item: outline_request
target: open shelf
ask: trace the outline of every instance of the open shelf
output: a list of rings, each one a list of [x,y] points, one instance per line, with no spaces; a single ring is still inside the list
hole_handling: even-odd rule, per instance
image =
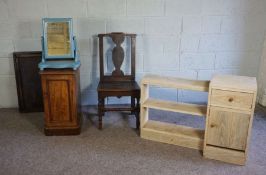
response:
[[[165,143],[177,145],[190,148],[202,150],[203,146],[204,132],[204,130],[189,127],[177,125],[174,124],[157,121],[152,120],[148,120],[144,125],[141,130],[141,137],[150,140],[152,140]]]
[[[152,108],[162,110],[181,113],[194,115],[201,116],[206,116],[207,106],[203,105],[189,104],[183,103],[179,103],[167,101],[160,100],[148,98],[142,105],[142,107]]]
[[[164,77],[156,75],[148,75],[144,77],[141,82],[142,84],[155,85],[162,87],[170,88],[183,89],[189,90],[200,91],[208,92],[209,86],[210,81],[192,80],[191,80],[179,78],[168,77]]]
[[[154,75],[147,75],[142,79],[141,84],[141,127],[140,129],[141,133],[141,137],[150,140],[187,147],[202,150],[203,148],[204,130],[199,129],[180,125],[173,124],[151,120],[149,120],[149,108],[161,110],[181,113],[202,116],[206,117],[207,113],[207,105],[201,105],[184,103],[180,103],[168,101],[157,99],[153,99],[149,97],[149,90],[150,86],[156,86],[168,88],[180,89],[198,91],[209,92],[209,87],[210,81],[189,80],[187,79],[169,77],[165,77]]]

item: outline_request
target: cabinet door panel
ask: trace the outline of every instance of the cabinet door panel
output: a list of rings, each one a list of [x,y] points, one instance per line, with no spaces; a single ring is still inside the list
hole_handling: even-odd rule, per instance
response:
[[[75,88],[74,87],[74,80],[72,75],[43,75],[43,89],[45,101],[46,118],[46,125],[49,125],[49,127],[72,126],[77,124],[76,110],[75,108],[76,104],[74,101]]]
[[[211,107],[209,115],[208,131],[207,140],[207,144],[234,149],[241,150],[245,150],[248,131],[249,122],[250,116],[249,114],[237,113],[238,112],[226,111],[225,109],[216,107]]]
[[[39,72],[38,65],[41,61],[41,52],[14,52],[13,54],[14,64],[16,79],[17,91],[18,95],[19,109],[20,112],[41,112],[44,110],[43,107],[43,101],[41,82]]]

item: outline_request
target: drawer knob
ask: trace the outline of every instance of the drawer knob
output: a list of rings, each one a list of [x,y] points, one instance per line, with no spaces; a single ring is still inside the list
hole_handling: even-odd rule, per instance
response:
[[[216,126],[215,124],[210,124],[211,129],[212,128]]]
[[[229,102],[233,102],[233,98],[231,96],[228,100]]]

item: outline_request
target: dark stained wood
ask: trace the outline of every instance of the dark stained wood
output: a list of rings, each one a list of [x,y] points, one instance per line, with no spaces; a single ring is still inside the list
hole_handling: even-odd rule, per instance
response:
[[[80,103],[79,74],[79,70],[65,69],[55,70],[57,69],[45,69],[44,71],[40,71],[42,81],[42,85],[44,101],[45,121],[45,125],[44,130],[46,135],[71,135],[80,133],[80,114],[81,116]]]
[[[41,112],[44,110],[43,107],[43,103],[41,86],[41,82],[39,72],[38,65],[41,61],[41,54],[43,54],[39,51],[35,51],[33,52],[14,52],[13,55],[14,64],[16,79],[17,91],[18,97],[19,111],[22,112]]]
[[[99,126],[98,124],[99,129],[102,129],[102,117],[106,111],[129,111],[136,116],[136,127],[139,128],[139,115],[140,107],[139,109],[140,92],[140,88],[135,79],[135,66],[136,34],[114,33],[110,33],[106,34],[98,34],[99,39],[100,71],[100,81],[97,88],[98,94],[98,106]],[[111,75],[104,75],[104,67],[103,38],[105,37],[110,37],[115,45],[112,51],[112,60],[115,68]],[[131,41],[131,74],[129,75],[124,75],[124,73],[121,69],[125,56],[123,48],[121,46],[125,39],[125,37],[129,37]],[[114,107],[106,106],[104,102],[106,97],[116,97],[121,98],[119,97],[126,96],[131,97],[131,102],[130,107]]]

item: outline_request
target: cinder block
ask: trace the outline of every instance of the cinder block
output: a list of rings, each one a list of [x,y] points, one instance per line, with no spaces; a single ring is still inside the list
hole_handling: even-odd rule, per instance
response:
[[[146,73],[162,76],[171,77],[185,78],[188,79],[197,79],[197,71],[191,70],[180,70],[164,71],[166,70],[162,71],[158,71],[154,70]]]
[[[136,66],[136,72],[142,72],[144,68],[144,62],[143,64],[144,61],[143,54],[138,54],[137,52],[136,57],[136,64],[135,62]]]
[[[188,34],[194,33],[198,34],[201,33],[202,24],[202,20],[201,16],[184,16],[183,19],[183,27],[182,32],[185,33],[190,33]]]
[[[215,58],[215,54],[211,54],[193,53],[183,53],[181,54],[180,63],[180,69],[184,70],[189,69],[195,70],[202,69],[214,69]]]
[[[3,58],[12,57],[12,52],[14,51],[14,47],[12,41],[13,40],[5,40],[1,39],[0,42],[0,58]]]
[[[246,24],[245,29],[246,32],[251,33],[261,34],[262,38],[266,29],[266,23],[263,21],[265,21],[266,11],[265,14],[263,14],[249,15],[245,16],[245,20]]]
[[[80,58],[81,65],[80,72],[82,74],[90,74],[92,70],[91,71],[92,64],[92,60],[90,56],[88,55],[81,55]]]
[[[8,19],[8,8],[7,1],[0,1],[0,20],[4,20]]]
[[[94,50],[93,40],[89,38],[83,38],[79,37],[77,40],[78,50],[80,55],[83,56],[87,56],[92,54],[92,50]]]
[[[221,31],[222,17],[220,16],[205,16],[203,17],[202,26],[202,32],[205,33],[220,33]]]
[[[220,15],[227,15],[238,14],[242,12],[244,7],[242,4],[241,0],[207,0],[203,0],[202,9],[203,14]]]
[[[164,14],[164,1],[162,0],[142,0],[141,2],[137,0],[127,0],[127,15],[130,16],[163,16]]]
[[[13,59],[11,58],[0,58],[0,75],[14,75],[14,66]]]
[[[264,36],[262,34],[258,33],[242,33],[244,34],[237,35],[235,38],[235,42],[236,42],[234,50],[239,51],[252,51],[261,52],[263,45],[264,40]]]
[[[162,42],[160,41],[162,41],[160,37],[157,37],[145,35],[143,37],[143,49],[145,54],[154,53],[154,52],[159,53],[163,53],[164,47]]]
[[[145,21],[145,33],[148,34],[165,34],[176,35],[180,34],[181,30],[181,18],[179,17],[172,18],[160,17],[154,17],[152,18],[147,18]]]
[[[233,34],[218,34],[204,34],[206,35],[202,35],[200,40],[199,51],[204,52],[224,51],[235,51],[239,50],[237,44],[237,40],[239,37],[239,35]]]
[[[199,46],[200,42],[200,35],[194,34],[183,34],[181,37],[181,43],[180,41],[181,48],[181,52],[194,52],[198,51]]]
[[[18,107],[17,94],[15,78],[13,75],[11,75],[6,76],[0,76],[0,95],[1,99],[0,108],[7,108]]]
[[[143,44],[144,40],[143,37],[144,39],[143,35],[137,35],[136,38],[136,52],[140,54],[142,53],[143,55],[144,51],[144,42]]]
[[[259,14],[264,14],[265,16],[266,12],[265,10],[266,8],[266,1],[264,0],[244,0],[242,1],[243,7],[243,13],[248,15]]]
[[[188,103],[205,104],[207,104],[208,98],[208,92],[191,91],[187,90],[178,90],[178,100],[179,102]]]
[[[14,36],[15,31],[13,26],[7,21],[3,21],[1,22],[0,23],[0,38],[3,39],[12,39]]]
[[[225,16],[225,18],[224,16],[222,20],[221,31],[223,33],[230,33],[228,34],[237,33],[245,33],[246,31],[246,24],[245,17],[243,16]]]
[[[177,74],[176,76],[180,78],[193,79],[197,79],[197,71],[193,70],[180,70]]]
[[[42,19],[40,18],[38,19],[33,19],[28,21],[30,28],[31,37],[34,38],[39,38],[43,35],[42,28]]]
[[[123,97],[119,98],[115,97],[108,97],[107,100],[107,104],[130,104],[130,97]]]
[[[107,32],[121,32],[130,33],[143,34],[144,32],[144,19],[142,18],[113,18],[107,21]]]
[[[27,38],[31,37],[31,32],[29,22],[25,20],[17,21],[19,20],[9,20],[7,21],[0,21],[0,38],[3,39],[12,39],[23,38]]]
[[[98,104],[98,100],[97,91],[95,90],[83,90],[81,93],[81,104],[84,105],[93,105]]]
[[[46,1],[40,0],[22,0],[24,1],[18,0],[8,0],[7,2],[9,9],[10,13],[8,14],[12,17],[21,18],[40,18],[48,15],[45,13],[46,5]],[[62,4],[61,2],[61,6],[63,6]]]
[[[166,36],[148,35],[144,35],[143,38],[143,47],[144,53],[164,53],[162,52],[169,53],[174,53],[179,52],[180,39],[179,36]]]
[[[158,53],[150,53],[144,55],[144,71],[152,71],[157,70],[155,71],[165,70],[163,71],[178,70],[179,68],[179,53],[164,53],[166,54]]]
[[[177,91],[176,89],[168,88],[164,88],[153,86],[151,86],[149,90],[150,96],[152,98],[163,100],[177,101]]]
[[[87,74],[80,74],[80,85],[81,91],[88,90],[92,90],[92,86],[93,86],[92,83],[94,83],[92,80],[91,74],[89,73],[85,73]],[[94,91],[95,89],[95,88],[93,89]]]
[[[94,19],[81,18],[77,19],[77,36],[80,37],[94,37],[98,35],[100,33],[105,33],[106,31],[106,20],[102,19]]]
[[[167,16],[177,16],[185,14],[192,15],[196,15],[201,13],[201,1],[203,0],[166,0],[166,7],[165,8],[166,12],[165,12]]]
[[[238,69],[218,69],[216,70],[199,70],[198,73],[198,80],[211,80],[211,79],[214,75],[221,74],[233,75],[237,75]]]
[[[41,49],[41,40],[39,39],[17,39],[19,40],[14,40],[14,45],[15,51],[40,51]]]
[[[63,0],[65,1],[57,0],[49,0],[47,1],[48,5],[48,16],[51,17],[86,17],[87,15],[87,2],[84,0],[74,0],[76,1],[70,0]]]
[[[250,69],[259,69],[260,58],[260,54],[259,54],[255,52],[233,52],[228,53],[217,53],[216,56],[215,69],[239,69],[243,68]]]
[[[126,16],[126,1],[124,0],[111,0],[113,1],[107,0],[88,0],[88,17],[102,17],[119,16]]]

